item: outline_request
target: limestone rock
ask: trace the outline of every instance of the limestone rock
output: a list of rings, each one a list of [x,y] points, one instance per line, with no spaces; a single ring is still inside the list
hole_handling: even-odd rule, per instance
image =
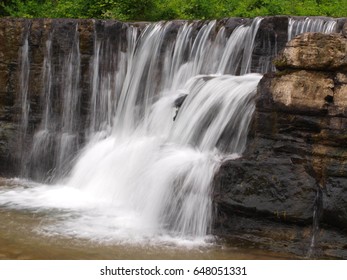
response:
[[[271,87],[272,97],[275,103],[284,105],[288,107],[293,107],[297,110],[304,110],[308,109],[313,110],[320,110],[325,108],[329,96],[332,97],[334,85],[333,81],[328,74],[317,72],[310,72],[303,70],[276,76],[272,81]]]
[[[340,85],[342,86],[338,86],[334,91],[334,104],[337,106],[347,108],[347,85]]]
[[[341,34],[333,33],[329,34],[317,33],[305,33],[296,37],[288,43],[283,51],[275,60],[275,65],[279,70],[292,68],[297,69],[331,71],[341,70],[346,72],[347,68],[347,39]]]
[[[343,26],[342,31],[342,35],[347,38],[347,20]]]
[[[347,84],[347,73],[340,73],[340,72],[336,74],[336,82],[339,83],[343,84]]]

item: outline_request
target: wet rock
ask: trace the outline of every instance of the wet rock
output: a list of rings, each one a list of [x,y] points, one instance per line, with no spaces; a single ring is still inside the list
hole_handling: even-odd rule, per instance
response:
[[[282,50],[285,46],[287,42],[287,37],[288,23],[289,19],[285,16],[275,16],[273,17],[264,17],[260,24],[256,37],[252,59],[252,63],[251,68],[253,72],[265,73],[273,70],[273,66],[272,61],[277,54],[278,50]]]
[[[323,213],[322,222],[329,225],[333,225],[338,228],[347,229],[347,185],[346,170],[344,170],[342,177],[334,176],[330,176],[327,180],[326,187],[323,192],[323,208],[324,212]],[[335,169],[336,172],[342,167],[337,166],[335,167],[329,166],[330,169]],[[343,163],[346,164],[346,161]]]
[[[346,247],[347,236],[341,232],[330,229],[319,229],[315,235],[316,242],[314,246],[311,246],[312,238],[312,227],[286,223],[279,221],[259,218],[255,219],[250,217],[241,216],[237,213],[229,214],[218,220],[223,220],[223,224],[215,224],[215,228],[223,241],[228,244],[233,245],[237,244],[239,248],[267,250],[283,254],[285,259],[347,259]]]
[[[181,107],[183,103],[187,96],[187,94],[183,94],[185,95],[182,95],[175,100],[174,102],[174,106],[179,108],[180,107]]]
[[[83,109],[88,107],[90,88],[90,79],[89,75],[91,58],[94,53],[94,20],[35,19],[31,20],[2,18],[0,22],[0,119],[1,123],[0,132],[0,174],[10,176],[17,174],[21,168],[23,155],[27,154],[32,144],[33,135],[40,126],[44,105],[44,99],[42,95],[44,87],[43,70],[45,56],[48,52],[47,47],[48,40],[52,41],[51,57],[45,59],[51,59],[51,72],[57,78],[52,80],[51,86],[53,106],[52,111],[53,117],[58,117],[62,112],[62,89],[63,83],[58,73],[64,67],[63,63],[73,48],[74,36],[78,36],[81,61],[80,65],[81,75],[80,85],[83,98]],[[29,109],[27,130],[24,135],[19,128],[22,116],[21,83],[22,60],[21,56],[24,43],[27,37],[29,48],[27,60],[29,64],[28,74],[29,78],[27,96]],[[82,116],[81,126],[75,129],[83,129],[85,121]],[[81,109],[80,115],[87,113]],[[50,165],[45,167],[49,169]]]
[[[341,31],[343,36],[347,38],[347,21],[346,21],[343,26]]]
[[[18,126],[17,124],[9,121],[0,120],[0,176],[14,176],[15,174],[14,170],[16,170],[16,155],[14,151],[16,151],[17,136]],[[1,115],[1,108],[0,113]]]
[[[300,224],[309,224],[312,222],[313,204],[317,189],[315,179],[306,172],[305,165],[296,163],[289,158],[269,158],[265,160],[244,159],[239,160],[229,161],[223,164],[216,178],[218,184],[215,189],[214,196],[214,201],[226,211],[233,213],[238,213],[249,216],[260,216],[270,218],[274,220],[282,221]]]

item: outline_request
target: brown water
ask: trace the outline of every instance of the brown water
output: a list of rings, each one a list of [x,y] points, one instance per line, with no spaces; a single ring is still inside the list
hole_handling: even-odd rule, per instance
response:
[[[83,259],[81,260],[93,259],[97,260],[102,259],[290,259],[297,258],[293,255],[275,252],[269,250],[259,249],[245,243],[236,241],[221,242],[217,240],[215,243],[204,246],[187,247],[164,244],[160,245],[142,244],[122,244],[93,242],[86,239],[58,234],[44,234],[40,229],[44,226],[56,222],[53,213],[24,210],[16,210],[1,206],[0,211],[0,259]],[[4,186],[4,180],[0,188],[8,188],[9,186]]]
[[[36,233],[35,232],[43,221],[39,215],[1,209],[0,214],[1,225],[0,226],[0,259],[289,259],[294,256],[251,248],[240,248],[219,244],[204,247],[194,248],[189,248],[160,245],[134,245],[100,244],[81,239],[58,236],[47,236]]]

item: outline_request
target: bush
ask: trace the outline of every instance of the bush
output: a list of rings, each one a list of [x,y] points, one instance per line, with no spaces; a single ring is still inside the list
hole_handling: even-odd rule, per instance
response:
[[[338,17],[342,17],[347,16],[347,0],[115,0],[7,0],[3,0],[0,5],[0,16],[6,16],[30,18],[38,17],[61,18],[65,17],[70,18],[112,18],[127,21],[140,20],[152,21],[178,19],[208,19],[239,16],[246,17],[250,17],[272,15],[316,15]]]

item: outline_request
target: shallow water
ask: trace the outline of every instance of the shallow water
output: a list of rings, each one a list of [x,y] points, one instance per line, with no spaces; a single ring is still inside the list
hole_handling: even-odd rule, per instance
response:
[[[0,214],[0,219],[2,222],[0,226],[0,259],[131,259],[238,259],[292,259],[294,256],[251,248],[238,248],[238,243],[234,246],[219,244],[218,241],[214,244],[203,246],[176,246],[171,244],[153,245],[145,243],[141,245],[137,244],[125,244],[99,243],[84,239],[71,237],[58,236],[48,236],[37,233],[37,229],[45,222],[41,215],[33,213],[28,214],[24,211],[9,211],[5,209],[1,209]]]
[[[184,238],[154,237],[140,240],[129,237],[125,242],[110,238],[98,239],[90,238],[88,234],[84,237],[80,234],[75,235],[70,231],[66,229],[57,230],[57,226],[69,226],[63,221],[76,214],[66,210],[48,209],[18,208],[2,203],[0,207],[0,259],[288,259],[297,258],[293,255],[280,253],[256,248],[235,240],[228,240],[227,244],[214,237],[205,238],[205,240],[184,240]],[[15,190],[18,186],[17,180],[0,179],[0,192]]]

